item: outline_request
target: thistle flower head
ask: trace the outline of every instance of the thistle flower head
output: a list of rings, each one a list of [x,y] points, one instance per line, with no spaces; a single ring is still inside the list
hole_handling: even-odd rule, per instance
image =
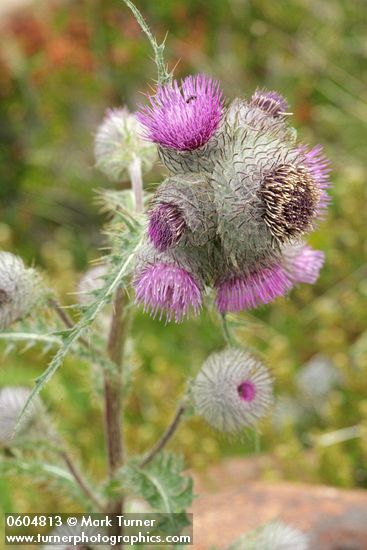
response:
[[[21,258],[7,252],[0,252],[0,329],[4,329],[16,321],[21,319],[27,315],[31,310],[42,298],[45,292],[40,276],[33,268],[26,268]]]
[[[19,416],[31,393],[31,390],[21,387],[5,387],[0,390],[0,444],[7,444],[11,443],[14,430]],[[42,404],[39,398],[35,398],[30,405],[25,413],[17,435],[20,436],[26,434],[29,430],[33,422],[42,413]]]
[[[285,294],[291,288],[292,284],[289,277],[283,267],[279,264],[270,264],[269,266],[261,267],[247,274],[240,276],[236,275],[225,280],[217,284],[217,306],[220,312],[224,313],[229,311],[234,312],[255,308],[260,305],[269,303],[276,298]]]
[[[163,251],[173,246],[180,241],[182,237],[186,237],[185,241],[193,246],[205,244],[214,238],[216,231],[216,213],[210,185],[201,174],[187,174],[178,176],[171,176],[158,188],[153,201],[153,207],[149,214],[149,220],[148,235],[157,250]]]
[[[309,548],[307,536],[302,532],[292,526],[279,521],[275,521],[262,528],[256,539],[256,550],[306,550]]]
[[[324,262],[324,253],[321,251],[315,250],[308,245],[300,244],[287,247],[283,250],[284,265],[289,277],[294,284],[302,283],[313,284],[317,281],[319,274]]]
[[[188,76],[182,82],[180,87],[177,81],[158,88],[156,95],[149,97],[150,106],[142,107],[137,116],[140,123],[144,126],[146,135],[149,140],[159,144],[163,147],[181,150],[181,151],[197,149],[206,143],[215,132],[219,124],[223,107],[222,93],[218,83],[202,74],[194,76]]]
[[[250,102],[251,105],[257,107],[269,115],[275,118],[279,117],[287,111],[288,105],[287,101],[276,91],[269,91],[257,89],[252,96]]]
[[[181,322],[183,318],[189,316],[191,310],[196,316],[201,308],[201,291],[199,285],[194,276],[183,268],[173,263],[158,263],[148,266],[139,273],[136,278],[134,284],[136,292],[136,302],[144,304],[144,311],[149,311],[154,318],[159,312],[159,320],[165,314],[168,322],[173,319],[177,322]]]
[[[237,433],[247,427],[254,427],[267,411],[273,400],[273,386],[271,376],[266,368],[246,351],[230,348],[218,353],[212,354],[204,363],[193,385],[193,398],[197,414],[201,416],[215,429],[232,434]]]
[[[260,195],[264,205],[263,219],[272,235],[277,241],[284,242],[291,238],[305,233],[312,228],[312,223],[317,215],[320,199],[320,191],[312,174],[306,167],[289,164],[281,164],[264,177],[260,191]]]
[[[171,203],[162,202],[150,213],[149,218],[148,236],[158,251],[163,251],[175,245],[180,239],[186,228],[186,223],[182,211],[178,205]]]
[[[102,264],[93,267],[87,271],[81,279],[78,286],[77,294],[79,303],[85,305],[89,305],[94,299],[93,294],[102,288],[104,284],[104,279],[107,274],[107,266]]]
[[[95,150],[96,166],[108,177],[114,181],[118,181],[122,179],[128,179],[129,175],[129,167],[136,158],[140,158],[143,172],[149,171],[155,162],[157,155],[156,147],[150,143],[142,139],[141,135],[142,130],[136,116],[123,108],[111,109],[107,111],[105,118],[98,130],[95,139]]]

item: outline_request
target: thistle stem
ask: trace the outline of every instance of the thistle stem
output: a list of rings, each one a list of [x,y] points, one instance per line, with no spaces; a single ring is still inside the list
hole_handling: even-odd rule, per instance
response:
[[[157,67],[158,73],[158,83],[161,85],[172,82],[172,73],[169,73],[166,66],[164,62],[164,58],[163,54],[165,45],[165,40],[159,45],[156,40],[144,18],[141,13],[133,3],[131,0],[123,0],[133,13],[136,20],[145,34],[146,34],[153,49],[155,57],[155,62]]]
[[[228,346],[233,346],[234,344],[233,338],[229,329],[227,321],[226,315],[224,312],[222,315],[221,313],[222,326],[224,338]]]
[[[65,463],[70,472],[81,489],[88,498],[95,506],[97,511],[104,512],[104,506],[95,495],[92,489],[87,482],[83,477],[74,463],[72,459],[69,454],[65,451],[60,451],[60,456]]]
[[[113,305],[113,311],[107,347],[108,355],[110,359],[116,366],[115,373],[105,369],[104,374],[104,406],[105,426],[106,444],[108,460],[109,479],[113,480],[118,469],[122,466],[124,458],[124,446],[122,424],[123,413],[122,390],[122,373],[124,345],[126,338],[128,323],[128,316],[125,310],[126,295],[120,287],[115,294]],[[123,506],[123,497],[119,495],[110,499],[107,508],[107,512],[111,514],[122,514]],[[110,534],[113,535],[121,535],[121,530],[117,527],[113,527]],[[116,548],[122,549],[122,545],[117,545]]]
[[[132,188],[135,198],[135,208],[137,212],[143,212],[143,188],[142,173],[141,160],[139,157],[135,157],[135,159],[131,163],[129,167],[129,174]]]
[[[181,404],[178,408],[174,417],[172,421],[164,433],[153,448],[149,452],[142,462],[140,463],[140,467],[143,468],[161,451],[175,432],[179,424],[186,409],[185,405]]]

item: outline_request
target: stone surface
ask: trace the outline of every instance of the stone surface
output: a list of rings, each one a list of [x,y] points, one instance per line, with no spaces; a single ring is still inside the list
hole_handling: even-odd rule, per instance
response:
[[[346,490],[323,486],[287,483],[272,483],[252,480],[262,468],[256,461],[251,461],[248,469],[246,460],[228,461],[208,472],[206,481],[200,481],[196,486],[196,492],[200,494],[193,506],[194,522],[194,550],[209,550],[214,547],[223,549],[242,534],[274,519],[280,519],[307,533],[310,539],[310,550],[367,550],[367,491],[359,490]],[[212,484],[211,491],[205,488]]]

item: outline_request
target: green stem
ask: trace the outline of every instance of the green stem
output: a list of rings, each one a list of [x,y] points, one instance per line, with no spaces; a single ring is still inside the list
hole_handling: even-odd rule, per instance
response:
[[[167,83],[171,83],[172,79],[172,73],[168,72],[167,68],[164,62],[164,56],[165,40],[159,45],[156,40],[144,18],[141,13],[133,3],[131,0],[123,0],[133,13],[135,18],[143,31],[147,36],[150,42],[154,52],[155,58],[155,62],[157,67],[158,73],[158,84],[163,85]]]
[[[228,346],[234,346],[235,342],[228,326],[226,315],[224,312],[221,316],[222,326],[224,338]]]

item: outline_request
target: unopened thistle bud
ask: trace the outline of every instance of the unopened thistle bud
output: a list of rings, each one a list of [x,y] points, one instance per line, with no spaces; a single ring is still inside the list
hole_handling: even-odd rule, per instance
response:
[[[107,273],[107,266],[102,264],[93,267],[86,272],[79,282],[77,294],[79,303],[83,305],[88,305],[95,300],[95,294],[103,287]]]
[[[302,532],[292,526],[279,521],[275,521],[262,528],[256,537],[255,544],[256,550],[306,550],[309,548],[308,537]]]
[[[40,276],[33,268],[26,268],[21,258],[7,252],[0,252],[0,329],[5,329],[14,322],[23,318],[39,303],[45,294],[45,290]]]
[[[211,188],[202,176],[198,174],[186,174],[168,178],[158,189],[153,201],[153,207],[149,214],[149,223],[148,234],[153,244],[158,250],[163,251],[173,246],[184,237],[187,244],[195,246],[203,245],[214,239],[216,232],[216,215]]]
[[[273,401],[273,387],[272,378],[266,367],[245,351],[233,348],[229,348],[219,353],[212,354],[204,363],[193,385],[193,396],[196,412],[201,416],[215,429],[231,434],[237,433],[248,427],[256,427],[257,423],[265,414]]]
[[[135,115],[131,113],[126,109],[121,108],[119,109],[111,109],[107,111],[105,118],[98,130],[95,139],[95,150],[96,166],[108,177],[114,181],[124,180],[129,178],[129,170],[133,162],[136,158],[140,159],[143,172],[149,171],[152,167],[156,159],[157,155],[156,147],[142,138],[142,129]]]
[[[11,444],[15,428],[18,418],[28,399],[32,391],[22,387],[5,387],[0,390],[0,444],[6,445]],[[42,403],[37,396],[31,403],[24,415],[18,431],[17,436],[27,435],[31,428],[42,414],[43,410]]]

